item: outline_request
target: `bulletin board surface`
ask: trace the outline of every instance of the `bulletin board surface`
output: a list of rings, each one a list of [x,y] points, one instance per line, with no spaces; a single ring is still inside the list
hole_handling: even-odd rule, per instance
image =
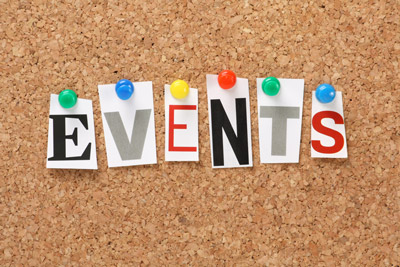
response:
[[[255,266],[398,266],[400,262],[400,73],[400,5],[398,1],[328,1],[323,2],[285,1],[132,1],[128,4],[121,1],[5,1],[0,3],[0,78],[2,89],[0,99],[1,114],[0,209],[0,266],[132,266],[141,265],[164,266],[184,265],[205,266],[224,265]],[[158,165],[110,168],[107,164],[97,85],[113,83],[123,78],[138,81],[153,81]],[[216,73],[223,69],[232,69],[239,77],[249,78],[254,168],[211,169],[207,99],[205,74]],[[256,77],[305,78],[303,123],[299,164],[260,164],[259,159],[256,87]],[[75,90],[80,98],[93,99],[98,164],[99,170],[51,170],[45,168],[50,94],[67,88]],[[176,79],[183,79],[193,88],[199,88],[199,125],[200,159],[198,163],[173,163],[164,161],[164,84],[171,84]],[[333,84],[343,95],[349,159],[312,159],[310,155],[311,91],[324,82]]]

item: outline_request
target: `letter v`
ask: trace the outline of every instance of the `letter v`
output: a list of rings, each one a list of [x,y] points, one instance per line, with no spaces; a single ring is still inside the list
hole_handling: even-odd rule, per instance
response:
[[[122,160],[132,160],[141,159],[150,118],[151,109],[145,109],[141,110],[137,110],[135,116],[130,142],[129,140],[124,126],[119,112],[112,112],[104,113],[104,115],[110,128],[112,135]]]

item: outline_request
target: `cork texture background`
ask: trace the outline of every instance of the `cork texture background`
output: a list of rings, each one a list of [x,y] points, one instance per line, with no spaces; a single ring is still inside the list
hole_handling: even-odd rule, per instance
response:
[[[117,1],[20,1],[0,0],[0,80],[1,84],[0,165],[0,266],[216,266],[400,266],[400,260],[400,28],[400,1],[263,1],[253,0],[231,1],[132,1],[128,4]],[[97,85],[117,82],[121,78],[137,81],[153,81],[158,165],[108,169]],[[215,170],[211,168],[206,82],[205,75],[227,69],[231,69],[240,77],[249,78],[254,168]],[[305,89],[300,164],[260,164],[259,156],[256,87],[256,77],[305,78]],[[80,98],[93,99],[98,165],[100,170],[50,170],[45,168],[50,94],[67,88],[75,90]],[[168,163],[164,161],[164,86],[179,78],[199,90],[199,123],[200,163]],[[311,91],[323,82],[332,83],[338,91],[342,90],[349,159],[311,159],[310,152]]]

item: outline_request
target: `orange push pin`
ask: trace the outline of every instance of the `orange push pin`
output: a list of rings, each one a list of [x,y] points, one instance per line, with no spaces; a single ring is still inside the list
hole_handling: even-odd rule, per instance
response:
[[[220,72],[218,76],[218,82],[221,88],[224,89],[230,89],[235,86],[236,82],[236,76],[234,72],[230,70],[224,70]]]

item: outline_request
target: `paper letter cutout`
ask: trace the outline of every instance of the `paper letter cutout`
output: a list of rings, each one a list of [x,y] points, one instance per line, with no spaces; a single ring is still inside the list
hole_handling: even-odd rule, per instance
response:
[[[73,157],[66,157],[66,143],[67,139],[71,139],[76,147],[78,145],[78,141],[77,128],[74,128],[73,132],[70,136],[65,134],[66,130],[66,119],[68,118],[72,119],[73,118],[78,119],[82,123],[86,130],[88,130],[87,115],[50,115],[50,119],[53,119],[53,136],[54,140],[53,145],[53,157],[47,159],[50,161],[65,160],[90,160],[90,153],[91,143],[89,143],[81,156]]]
[[[265,78],[257,78],[257,92],[259,115],[259,137],[260,163],[298,163],[299,161],[302,121],[303,102],[304,90],[304,79],[279,79],[281,87],[277,95],[273,96],[266,95],[262,89],[262,83]]]
[[[142,110],[137,110],[136,113],[131,136],[130,143],[126,132],[119,112],[105,112],[104,115],[110,128],[112,135],[117,146],[118,151],[123,161],[140,159],[142,155],[144,144],[150,118],[151,109],[146,109]]]
[[[48,144],[48,149],[47,168],[78,169],[97,169],[97,164],[94,125],[92,104],[92,100],[79,99],[74,107],[65,110],[59,103],[57,95],[52,94],[50,100],[50,106]]]
[[[272,118],[272,138],[271,142],[272,144],[271,155],[275,156],[286,156],[287,122],[288,119],[299,119],[299,113],[300,107],[278,107],[260,106],[260,118]]]
[[[347,158],[347,147],[343,113],[342,92],[336,92],[336,95],[333,101],[325,104],[318,101],[315,96],[315,90],[312,93],[312,114],[311,143],[311,157],[320,158]]]
[[[198,90],[196,89],[190,88],[189,94],[184,99],[177,99],[172,96],[170,90],[170,85],[165,85],[165,161],[199,161],[198,136]]]
[[[322,153],[331,154],[338,153],[343,148],[344,144],[344,139],[342,135],[338,132],[322,125],[321,123],[323,118],[329,118],[334,120],[335,124],[344,124],[343,117],[339,113],[331,111],[322,111],[316,114],[315,114],[312,120],[312,125],[316,131],[320,133],[331,137],[335,139],[334,146],[323,146],[319,140],[312,140],[312,146],[317,152]]]
[[[108,163],[109,167],[130,166],[157,163],[155,135],[153,96],[152,82],[134,82],[134,94],[127,100],[121,100],[117,95],[115,91],[115,84],[102,85],[98,85],[102,116]]]
[[[210,132],[210,139],[212,163],[213,168],[249,167],[253,166],[252,157],[251,132],[250,115],[248,80],[241,78],[237,78],[236,84],[232,89],[224,90],[218,85],[218,75],[207,75],[207,89],[209,110]]]
[[[187,129],[187,125],[185,124],[175,124],[174,120],[175,114],[175,110],[196,110],[196,106],[194,105],[170,105],[169,108],[169,122],[168,126],[169,128],[168,133],[169,137],[168,138],[168,151],[173,152],[195,152],[197,151],[197,147],[178,147],[174,145],[174,130],[177,129]]]
[[[246,99],[244,98],[236,98],[236,121],[237,135],[236,135],[220,100],[216,99],[211,100],[211,119],[212,127],[213,153],[214,151],[213,160],[215,166],[224,166],[223,136],[223,130],[226,135],[237,159],[240,165],[249,165],[248,142],[247,134]]]

